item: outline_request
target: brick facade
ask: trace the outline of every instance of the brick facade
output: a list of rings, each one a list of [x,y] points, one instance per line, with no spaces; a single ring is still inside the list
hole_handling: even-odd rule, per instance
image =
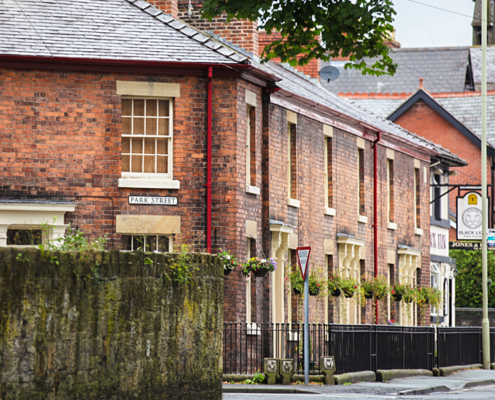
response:
[[[458,173],[448,179],[451,184],[460,184],[481,185],[481,173],[480,169],[481,161],[481,150],[466,137],[427,104],[424,101],[420,100],[396,120],[395,123],[410,131],[415,133],[427,139],[439,144],[465,160],[469,165],[461,168],[451,168]],[[457,190],[449,198],[450,211],[455,213],[456,207],[456,200]],[[488,156],[487,163],[487,182],[491,185],[491,166],[492,160]]]
[[[251,277],[251,304],[246,304],[246,279],[237,269],[224,279],[224,318],[226,322],[246,322],[249,306],[253,322],[298,322],[301,317],[300,300],[288,292],[283,267],[295,264],[295,246],[312,246],[310,268],[337,273],[344,262],[339,240],[350,238],[361,245],[357,267],[360,276],[372,277],[374,269],[373,224],[378,226],[378,274],[386,276],[389,272],[390,252],[394,253],[392,281],[397,281],[399,274],[399,246],[406,246],[421,253],[420,286],[429,286],[429,175],[429,152],[415,150],[419,160],[409,155],[409,146],[393,139],[378,144],[378,221],[373,221],[373,181],[374,173],[372,140],[377,139],[375,133],[342,116],[331,126],[322,122],[322,114],[314,113],[313,105],[291,102],[290,110],[274,103],[277,96],[261,78],[247,80],[241,72],[222,75],[214,67],[212,83],[212,251],[228,249],[243,263],[249,254],[262,258],[274,257],[276,228],[285,228],[278,272],[262,279]],[[154,73],[102,72],[94,65],[91,72],[50,69],[0,69],[0,139],[3,151],[0,164],[4,179],[0,191],[1,199],[69,200],[77,204],[75,212],[66,212],[66,219],[91,237],[109,234],[111,249],[122,246],[115,226],[118,215],[155,216],[181,216],[180,233],[174,237],[176,245],[187,244],[193,251],[206,251],[207,85],[206,73],[191,69],[167,71],[165,61],[162,70]],[[180,84],[180,96],[173,99],[173,179],[180,182],[180,189],[122,188],[117,184],[121,174],[122,97],[117,92],[117,81]],[[213,32],[255,54],[259,50],[255,23],[234,21],[228,26],[221,17],[210,22],[199,19],[198,10],[202,1],[192,1],[193,15],[189,18],[186,0],[176,3],[179,17],[201,29]],[[337,304],[322,296],[310,300],[312,322],[337,322]],[[129,205],[130,195],[178,196],[178,206]],[[393,146],[393,219],[397,229],[387,228],[387,161]],[[328,145],[331,183],[329,206],[336,215],[325,211],[325,131],[329,127],[334,133]],[[422,234],[415,231],[414,167],[419,163],[419,211]],[[373,323],[371,306],[368,300],[358,322]],[[290,121],[292,184],[288,188],[288,137]],[[154,5],[174,14],[173,1],[154,1]],[[248,106],[250,118],[250,154],[246,151]],[[385,323],[384,306],[381,302],[378,322]],[[282,309],[280,320],[274,321],[274,309]],[[277,287],[276,275],[282,277],[282,287]],[[248,160],[251,179],[247,182]],[[247,223],[256,228],[248,233]],[[362,163],[358,159],[359,148],[362,152]],[[317,78],[318,65],[312,73]]]

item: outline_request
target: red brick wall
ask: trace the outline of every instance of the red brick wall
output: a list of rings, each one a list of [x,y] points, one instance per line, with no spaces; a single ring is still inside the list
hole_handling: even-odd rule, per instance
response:
[[[269,119],[265,127],[265,133],[269,141],[267,169],[269,208],[269,218],[281,221],[296,227],[295,231],[299,236],[299,245],[312,246],[310,269],[325,266],[324,239],[335,239],[335,249],[333,257],[334,269],[339,267],[339,255],[336,240],[337,233],[344,233],[366,241],[366,276],[371,277],[374,271],[373,228],[373,155],[371,142],[367,141],[364,151],[364,197],[365,214],[369,221],[365,224],[357,222],[358,216],[358,150],[356,136],[337,129],[334,130],[333,145],[333,163],[334,193],[333,204],[336,211],[336,217],[323,215],[324,203],[323,171],[324,165],[324,140],[322,124],[298,114],[297,128],[298,168],[298,199],[302,205],[298,208],[287,206],[287,126],[286,109],[271,105]],[[414,162],[412,157],[396,151],[394,163],[395,175],[395,212],[394,219],[398,226],[397,230],[387,230],[386,165],[386,150],[379,145],[378,150],[379,167],[378,172],[379,187],[378,214],[378,258],[379,274],[386,276],[388,267],[387,262],[387,250],[397,251],[398,245],[405,245],[422,251],[422,271],[421,286],[429,286],[429,198],[428,185],[423,182],[423,167],[428,167],[428,162],[421,162],[420,176],[421,202],[421,224],[424,231],[422,236],[414,235]],[[324,299],[318,299],[310,298],[311,318],[313,322],[323,322]],[[372,323],[371,306],[367,305],[366,318],[367,323]],[[379,322],[384,324],[383,309],[384,305],[380,303]],[[398,256],[394,270],[398,271]],[[328,321],[333,322],[332,313]]]
[[[458,174],[449,178],[450,184],[481,184],[481,150],[460,132],[456,129],[428,105],[424,101],[419,101],[410,109],[395,121],[395,123],[410,131],[415,133],[444,147],[468,162],[468,166],[460,168],[451,168]],[[450,210],[455,213],[456,207],[455,205],[457,192],[455,190],[449,198]],[[487,175],[488,183],[491,184],[490,159],[487,160]]]
[[[175,18],[178,18],[178,5],[177,0],[147,0],[150,4]]]

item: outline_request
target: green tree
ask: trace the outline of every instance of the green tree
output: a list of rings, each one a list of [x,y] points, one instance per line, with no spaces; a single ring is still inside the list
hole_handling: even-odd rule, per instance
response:
[[[457,268],[459,272],[456,278],[456,307],[482,307],[482,251],[450,250],[450,257],[457,259]],[[488,251],[488,277],[495,278],[495,257],[492,251]],[[493,285],[489,288],[488,297],[488,307],[495,307],[495,286]]]
[[[263,61],[278,57],[284,62],[288,62],[292,65],[306,65],[312,58],[327,61],[332,57],[343,56],[350,56],[351,62],[346,64],[346,68],[362,69],[363,74],[382,75],[395,73],[397,66],[389,56],[390,48],[385,45],[394,30],[392,24],[395,13],[392,0],[233,0],[204,0],[202,12],[204,17],[211,19],[226,12],[228,22],[233,18],[259,21],[259,29],[263,29],[267,32],[279,31],[283,40],[275,40],[263,50]],[[373,59],[366,63],[364,58]]]

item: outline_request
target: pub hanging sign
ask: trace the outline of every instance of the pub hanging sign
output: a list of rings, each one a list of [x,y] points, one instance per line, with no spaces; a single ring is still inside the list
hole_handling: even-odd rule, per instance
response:
[[[178,197],[172,197],[150,196],[129,196],[129,204],[132,205],[178,205]]]
[[[462,197],[457,197],[457,240],[482,240],[482,196],[477,192],[469,192]]]

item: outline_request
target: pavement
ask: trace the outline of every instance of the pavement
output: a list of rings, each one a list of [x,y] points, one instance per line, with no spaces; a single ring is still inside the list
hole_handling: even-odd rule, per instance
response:
[[[395,399],[422,398],[425,394],[427,398],[436,399],[495,399],[495,370],[481,370],[466,370],[455,373],[447,377],[438,377],[422,376],[393,379],[387,382],[365,382],[348,385],[323,386],[319,385],[261,385],[223,384],[223,399],[246,399],[251,397],[273,399],[283,398],[306,399],[328,398],[337,399]]]

